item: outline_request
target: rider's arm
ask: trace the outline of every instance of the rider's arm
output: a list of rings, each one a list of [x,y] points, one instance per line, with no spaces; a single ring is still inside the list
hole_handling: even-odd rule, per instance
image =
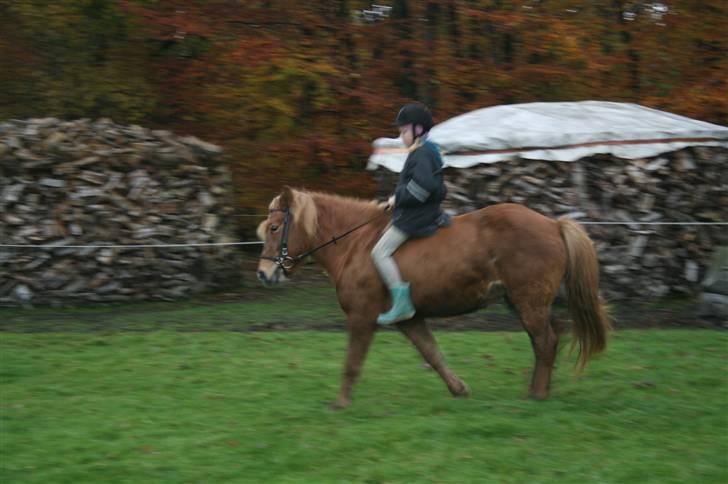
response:
[[[400,184],[395,192],[396,206],[417,206],[425,203],[430,196],[439,186],[439,181],[436,176],[438,167],[436,158],[427,150],[420,149],[412,154],[414,167],[411,177]]]

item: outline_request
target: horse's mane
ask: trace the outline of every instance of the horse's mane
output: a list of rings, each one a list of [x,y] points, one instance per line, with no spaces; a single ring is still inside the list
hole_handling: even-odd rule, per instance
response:
[[[341,208],[343,213],[351,217],[350,221],[352,225],[361,222],[363,214],[375,215],[379,209],[376,201],[361,199],[322,192],[318,192],[296,189],[291,189],[292,200],[290,206],[292,217],[302,224],[307,235],[313,236],[317,233],[319,221],[319,210],[317,206],[317,202],[328,205],[334,205]],[[268,222],[264,221],[258,229],[258,235],[263,241]],[[280,208],[280,196],[276,196],[271,203],[268,209],[275,209]]]
[[[317,205],[336,206],[344,216],[341,220],[344,224],[353,226],[362,222],[362,218],[368,216],[374,216],[380,210],[376,201],[344,196],[340,195],[322,192],[298,191],[296,193],[301,194],[301,198],[309,197],[314,202],[310,204],[304,203],[305,207],[301,215],[304,221],[314,219],[316,224],[312,227],[304,224],[307,230],[311,228],[315,231],[318,224],[318,210]],[[314,213],[305,213],[309,211]]]

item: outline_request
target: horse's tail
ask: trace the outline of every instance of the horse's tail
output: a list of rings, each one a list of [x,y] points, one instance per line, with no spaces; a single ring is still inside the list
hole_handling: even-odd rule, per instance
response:
[[[611,327],[607,309],[599,295],[599,265],[596,252],[592,241],[582,227],[572,220],[565,219],[559,221],[560,231],[565,244],[568,258],[566,271],[565,282],[569,310],[573,323],[573,330],[572,351],[578,341],[579,349],[576,369],[581,370],[586,364],[592,355],[601,352],[606,348],[607,334]]]

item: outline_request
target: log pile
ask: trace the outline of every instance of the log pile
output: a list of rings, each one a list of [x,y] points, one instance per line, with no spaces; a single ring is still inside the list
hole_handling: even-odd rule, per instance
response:
[[[50,245],[54,248],[0,248],[0,305],[24,303],[59,304],[77,301],[118,301],[144,299],[173,299],[233,281],[239,276],[236,249],[230,246],[143,248],[71,248],[72,245],[137,245],[214,243],[232,241],[231,205],[229,201],[231,185],[229,174],[220,161],[221,148],[192,137],[180,137],[165,131],[154,131],[137,126],[120,126],[109,120],[82,120],[66,122],[55,119],[34,119],[0,124],[0,245]]]
[[[704,318],[714,318],[722,322],[723,327],[728,328],[728,246],[716,247],[713,258],[708,268],[706,276],[702,281],[703,291],[700,298],[701,302],[699,310],[700,315]]]
[[[447,168],[446,173],[448,196],[443,206],[450,214],[458,214],[502,202],[522,203],[548,216],[573,218],[578,221],[657,222],[728,222],[728,150],[724,148],[695,147],[672,152],[648,159],[627,160],[601,155],[585,158],[573,163],[520,159],[462,169]],[[625,225],[585,225],[596,245],[602,267],[602,285],[608,297],[660,297],[668,295],[690,295],[698,292],[715,248],[728,243],[728,227],[717,225]],[[382,198],[396,185],[397,175],[381,168],[376,173]]]

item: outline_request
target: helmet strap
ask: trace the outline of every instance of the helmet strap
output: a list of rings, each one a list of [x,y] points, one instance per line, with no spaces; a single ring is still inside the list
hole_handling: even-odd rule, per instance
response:
[[[419,137],[415,138],[414,142],[406,151],[411,152],[415,150],[424,144],[426,137]]]

